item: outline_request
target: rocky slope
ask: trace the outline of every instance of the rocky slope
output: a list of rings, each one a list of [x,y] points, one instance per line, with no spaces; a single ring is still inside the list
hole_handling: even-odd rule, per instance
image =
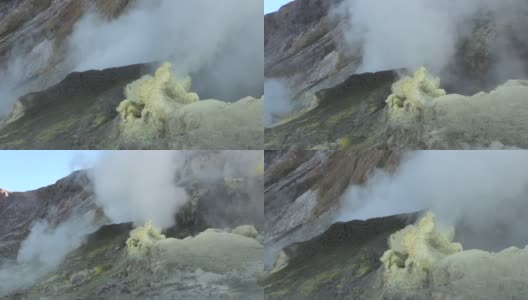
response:
[[[26,57],[26,61],[40,62],[33,65],[27,65],[17,76],[20,81],[17,94],[24,94],[28,92],[36,92],[56,83],[66,76],[68,62],[64,61],[67,44],[67,38],[72,31],[77,21],[88,11],[93,8],[107,18],[116,18],[135,2],[134,0],[93,1],[75,0],[60,1],[54,0],[7,0],[0,3],[0,45],[0,66],[7,67],[15,57]],[[47,60],[37,56],[48,55]]]
[[[6,192],[7,196],[0,199],[1,228],[0,233],[0,276],[3,280],[0,289],[6,288],[10,278],[22,276],[15,272],[3,274],[12,267],[13,260],[21,257],[21,245],[35,228],[36,221],[50,225],[41,234],[46,236],[35,238],[45,245],[49,243],[46,238],[53,239],[53,232],[57,230],[74,230],[76,220],[84,219],[83,215],[90,213],[95,217],[88,225],[94,228],[81,240],[78,248],[68,254],[60,264],[37,277],[32,283],[6,295],[1,291],[0,299],[32,299],[46,297],[57,299],[126,297],[132,299],[148,297],[159,297],[171,299],[193,299],[197,297],[217,299],[262,299],[263,293],[260,282],[263,270],[262,262],[263,246],[258,232],[263,229],[262,196],[263,177],[252,171],[239,178],[204,177],[200,170],[213,168],[222,161],[216,153],[196,153],[187,161],[181,172],[186,175],[180,182],[189,195],[189,200],[174,217],[176,225],[164,231],[165,237],[156,247],[141,257],[131,257],[126,243],[133,228],[132,224],[112,224],[96,202],[92,181],[85,171],[76,172],[52,185],[35,191],[21,192]],[[49,260],[53,259],[53,253],[42,253]],[[234,228],[249,224],[253,225],[257,230],[247,227]],[[24,271],[25,264],[21,264],[16,270]],[[59,244],[64,242],[55,238],[54,243]],[[70,224],[70,228],[64,229],[63,224]],[[71,238],[75,239],[77,234],[73,231]]]
[[[393,71],[388,71],[370,74],[352,75],[346,80],[331,88],[319,90],[315,93],[319,103],[316,107],[277,125],[271,128],[265,128],[265,149],[280,149],[293,146],[305,149],[340,149],[344,150],[352,146],[356,149],[384,149],[384,123],[386,119],[385,100],[391,93],[391,86],[398,77],[397,73]]]
[[[270,78],[286,78],[296,94],[309,90],[319,89],[320,83],[331,75],[335,74],[338,60],[342,66],[346,66],[344,52],[339,50],[339,41],[342,28],[346,24],[341,20],[336,20],[332,16],[328,16],[332,8],[336,7],[342,0],[323,1],[317,0],[303,0],[301,1],[294,1],[284,6],[277,12],[265,15],[264,21],[265,27],[265,77]]]
[[[265,76],[269,79],[280,79],[288,84],[294,107],[304,106],[306,110],[298,110],[285,116],[283,121],[265,130],[265,149],[280,149],[296,146],[306,149],[339,149],[351,147],[355,149],[434,149],[487,148],[497,140],[509,147],[526,148],[524,137],[517,136],[515,142],[503,142],[499,135],[483,142],[472,140],[476,133],[470,130],[449,132],[441,142],[431,143],[421,136],[422,127],[432,127],[418,122],[413,129],[388,122],[386,114],[388,109],[385,100],[391,94],[390,87],[400,77],[388,71],[374,74],[356,74],[363,57],[361,45],[346,43],[345,32],[350,31],[351,26],[342,1],[297,0],[285,6],[278,11],[265,16]],[[470,95],[480,91],[490,91],[509,79],[523,79],[519,74],[528,72],[528,42],[521,32],[526,25],[526,20],[520,16],[528,7],[522,7],[503,24],[485,14],[477,15],[466,24],[463,30],[468,32],[457,43],[456,53],[440,76],[443,88],[449,93],[459,93]],[[520,57],[515,67],[500,66],[504,44],[513,57]],[[434,132],[443,130],[447,123],[434,124]],[[512,121],[515,127],[524,126],[521,120]],[[525,105],[521,103],[518,110],[525,111]],[[450,136],[463,136],[453,140]],[[408,73],[399,69],[398,74]],[[504,132],[510,129],[500,128]]]
[[[57,224],[63,221],[75,211],[82,213],[95,209],[93,194],[90,190],[90,182],[85,173],[81,172],[76,172],[67,177],[50,186],[27,192],[11,192],[5,197],[0,200],[0,215],[2,220],[2,224],[0,232],[0,254],[3,259],[16,257],[18,251],[21,243],[28,235],[34,220],[41,219],[45,219],[49,221],[53,224]]]
[[[116,108],[124,98],[123,92],[126,85],[147,73],[150,68],[145,65],[130,66],[99,71],[91,71],[71,74],[58,84],[44,91],[29,94],[20,98],[16,103],[13,111],[0,127],[1,134],[0,147],[4,149],[110,149],[119,147],[108,145],[115,139],[116,129],[115,120],[118,115]]]
[[[267,277],[265,291],[266,299],[324,299],[328,298],[337,299],[399,299],[397,298],[384,297],[382,290],[383,286],[382,265],[380,258],[388,248],[387,241],[391,234],[403,228],[416,217],[412,215],[404,215],[361,221],[355,221],[333,224],[323,233],[312,239],[291,245],[284,249],[284,260],[287,264]]]
[[[392,172],[398,166],[401,154],[397,152],[379,151],[315,151],[289,150],[287,151],[266,151],[266,168],[264,198],[265,226],[264,234],[266,250],[265,262],[266,268],[271,268],[282,248],[293,243],[307,240],[324,231],[334,222],[341,203],[341,197],[350,184],[362,184],[374,169],[379,167]]]

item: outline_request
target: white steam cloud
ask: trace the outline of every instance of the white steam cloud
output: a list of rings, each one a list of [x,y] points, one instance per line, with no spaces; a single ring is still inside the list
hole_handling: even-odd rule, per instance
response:
[[[290,90],[289,89],[286,82],[279,80],[273,79],[269,79],[264,81],[265,99],[264,103],[265,107],[265,114],[264,118],[265,126],[269,127],[294,110],[294,106],[291,100]]]
[[[92,9],[86,12],[73,28],[73,33],[68,37],[59,57],[54,51],[53,40],[44,39],[34,40],[28,35],[24,41],[15,45],[0,67],[0,117],[6,116],[11,110],[14,102],[21,96],[30,92],[36,92],[56,83],[71,72],[116,67],[140,63],[171,61],[176,72],[181,76],[198,72],[202,80],[194,83],[196,87],[206,95],[228,100],[239,100],[231,97],[259,96],[262,89],[264,62],[264,52],[262,44],[264,37],[264,26],[262,21],[263,1],[229,0],[217,1],[211,0],[176,1],[172,0],[137,0],[118,19],[108,20]]]
[[[254,18],[257,12],[261,15],[262,2],[256,1],[226,0],[221,2],[210,0],[202,0],[187,2],[164,0],[147,1],[142,0],[125,15],[113,21],[106,21],[94,13],[85,15],[78,23],[71,38],[71,43],[79,64],[76,70],[98,69],[173,58],[176,70],[181,69],[186,72],[193,71],[211,61],[226,47],[228,42],[237,42],[231,36],[236,35],[238,40],[249,36],[251,32],[259,37],[261,25]],[[247,40],[241,40],[239,50],[244,51],[256,48]],[[262,49],[262,39],[257,45]],[[258,52],[250,56],[256,57]]]
[[[342,211],[339,220],[346,221],[356,219],[362,219],[413,212],[429,209],[436,213],[440,222],[456,226],[467,245],[495,249],[515,244],[521,246],[528,244],[528,234],[525,229],[528,224],[525,216],[528,211],[528,177],[526,170],[528,166],[528,152],[522,151],[422,151],[410,153],[400,166],[396,173],[392,175],[380,170],[375,171],[364,186],[352,186],[344,193]]]
[[[34,223],[27,238],[22,243],[18,253],[16,261],[7,263],[1,266],[0,271],[0,296],[5,296],[17,290],[30,287],[40,278],[56,269],[62,262],[69,252],[77,248],[82,244],[86,235],[94,232],[97,228],[94,222],[94,214],[93,211],[82,215],[74,215],[56,226],[54,226],[45,220],[39,220]]]
[[[186,203],[188,197],[184,189],[178,186],[176,180],[177,171],[182,167],[185,160],[185,154],[177,151],[117,151],[113,152],[104,152],[92,170],[91,177],[94,184],[97,205],[103,208],[106,216],[114,223],[132,222],[136,225],[142,225],[150,219],[158,227],[167,228],[175,224],[175,214],[180,207]]]
[[[363,62],[357,73],[404,68],[414,70],[421,66],[425,66],[435,73],[442,72],[452,62],[457,50],[457,45],[462,37],[467,37],[472,29],[471,22],[481,13],[491,14],[499,28],[499,36],[490,50],[498,52],[500,61],[497,72],[509,73],[503,69],[514,67],[513,63],[520,60],[507,50],[512,47],[501,37],[506,33],[500,31],[500,27],[505,24],[512,24],[516,27],[523,28],[514,23],[517,12],[527,7],[524,0],[508,0],[504,1],[488,0],[471,0],[465,1],[449,0],[445,1],[425,0],[388,1],[384,0],[345,0],[344,5],[339,8],[340,12],[350,16],[350,29],[345,35],[345,40],[355,49],[362,48],[363,56]]]
[[[13,103],[21,96],[31,91],[29,87],[24,87],[22,83],[29,78],[37,75],[39,71],[46,67],[52,55],[53,51],[52,43],[47,39],[35,45],[25,56],[20,55],[23,45],[19,43],[15,45],[8,55],[5,64],[0,67],[0,117],[4,117],[11,112]]]
[[[242,86],[259,84],[262,90],[264,58],[262,42],[263,42],[262,1],[228,0],[219,1],[211,0],[180,1],[166,0],[142,0],[130,9],[128,13],[113,21],[107,21],[94,13],[87,14],[78,23],[70,40],[72,60],[77,64],[75,69],[79,71],[91,69],[98,69],[165,60],[170,60],[176,73],[185,75],[207,69],[207,84],[220,88],[226,86],[232,89]]]

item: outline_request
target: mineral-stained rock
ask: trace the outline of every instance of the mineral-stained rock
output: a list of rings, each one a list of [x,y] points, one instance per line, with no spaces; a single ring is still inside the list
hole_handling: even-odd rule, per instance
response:
[[[115,109],[123,99],[123,92],[126,85],[144,75],[149,69],[147,65],[133,65],[128,67],[115,68],[99,71],[90,71],[71,74],[58,84],[44,91],[29,94],[19,99],[11,116],[0,125],[0,147],[4,149],[72,149],[117,148],[109,145],[112,139],[109,135],[115,126],[112,121],[119,115]]]
[[[315,94],[319,101],[316,107],[286,122],[270,128],[265,128],[265,143],[266,149],[283,149],[294,146],[306,149],[333,149],[348,148],[341,146],[348,144],[357,149],[383,148],[383,141],[382,137],[384,129],[383,121],[385,117],[386,98],[391,94],[391,87],[398,77],[397,73],[393,71],[353,75],[341,83],[331,88],[320,90]],[[349,141],[343,144],[343,140]]]
[[[321,234],[313,239],[288,246],[281,257],[287,256],[286,265],[282,265],[280,269],[268,275],[265,290],[268,299],[321,299],[325,298],[340,299],[379,299],[383,283],[378,271],[382,265],[379,258],[388,247],[386,241],[390,234],[406,226],[406,217],[413,220],[414,216],[394,216],[363,221],[355,221],[334,224]]]
[[[41,62],[43,53],[49,54],[49,58],[42,63],[26,66],[19,82],[22,94],[37,91],[55,84],[65,76],[61,66],[66,58],[65,51],[67,47],[67,38],[72,31],[77,21],[91,8],[107,18],[115,18],[124,13],[137,0],[114,0],[110,1],[70,0],[9,0],[0,2],[0,70],[15,57],[25,57],[25,63],[34,59]],[[34,51],[43,46],[49,47],[49,51]]]

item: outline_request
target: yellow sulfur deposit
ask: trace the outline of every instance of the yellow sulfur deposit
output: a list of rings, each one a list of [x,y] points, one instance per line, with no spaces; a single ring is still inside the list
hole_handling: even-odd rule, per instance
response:
[[[402,119],[411,116],[416,116],[422,111],[425,104],[435,98],[446,95],[446,91],[440,88],[440,79],[430,75],[425,67],[422,67],[416,71],[412,77],[407,76],[393,84],[392,89],[392,94],[388,97],[386,101],[388,105],[390,114],[393,119]]]
[[[262,271],[263,245],[255,239],[258,233],[253,226],[240,226],[231,232],[215,229],[207,229],[193,237],[189,236],[183,239],[167,238],[162,234],[160,229],[156,227],[149,221],[143,226],[130,231],[130,236],[126,243],[128,255],[133,258],[142,257],[147,255],[163,265],[177,267],[180,271],[186,268],[194,270],[199,269],[220,274],[235,271],[247,271],[257,273]]]
[[[440,231],[437,226],[434,214],[429,212],[415,225],[410,225],[389,237],[389,250],[385,252],[381,259],[385,267],[386,272],[385,275],[386,281],[389,286],[395,286],[407,288],[413,288],[424,287],[427,283],[434,264],[441,260],[447,256],[462,251],[462,245],[458,243],[453,243],[454,233],[454,229],[451,228],[445,231]]]
[[[147,75],[128,85],[125,89],[125,98],[117,108],[121,119],[119,130],[121,139],[138,147],[153,145],[163,142],[168,147],[172,149],[186,149],[190,148],[211,149],[260,149],[263,143],[263,130],[264,100],[248,97],[232,103],[212,99],[200,101],[199,96],[191,91],[192,82],[190,77],[177,78],[173,75],[171,63],[165,63],[156,71],[154,76]]]
[[[452,227],[445,231],[439,230],[433,213],[429,212],[414,225],[410,225],[390,236],[389,241],[389,248],[381,258],[384,266],[384,276],[385,286],[402,292],[411,295],[418,290],[427,289],[442,295],[450,295],[458,299],[502,299],[523,298],[528,290],[528,247],[523,249],[511,247],[497,253],[488,252],[479,250],[462,250],[462,244],[453,242],[454,232]],[[453,299],[448,297],[442,299]]]
[[[393,84],[392,93],[387,99],[390,128],[406,127],[415,129],[419,143],[429,149],[511,149],[528,147],[528,133],[525,129],[528,125],[528,80],[511,80],[488,93],[481,92],[471,96],[466,96],[455,94],[447,94],[440,86],[440,80],[431,76],[423,66],[411,77],[406,77]]]
[[[271,273],[275,273],[283,269],[287,266],[289,262],[289,258],[287,254],[283,251],[281,251],[278,256],[273,266]]]
[[[124,121],[130,121],[144,117],[148,114],[153,114],[155,118],[166,119],[169,113],[185,105],[196,102],[200,99],[197,94],[190,92],[191,86],[191,77],[186,77],[179,80],[174,77],[172,73],[172,65],[169,63],[165,63],[155,72],[155,76],[147,75],[136,81],[128,85],[125,89],[125,93],[126,99],[118,106],[117,110]]]
[[[126,242],[128,254],[134,257],[146,255],[153,248],[157,241],[167,238],[161,233],[161,229],[154,226],[149,219],[145,225],[134,229],[130,233],[130,237]]]
[[[262,159],[257,166],[255,172],[257,176],[261,176],[264,175],[265,170],[264,161],[263,159]]]
[[[233,229],[231,233],[236,234],[250,238],[255,239],[256,239],[258,235],[258,231],[256,230],[254,226],[250,225],[241,225],[243,226],[239,226],[234,229]]]
[[[197,102],[199,99],[198,95],[190,92],[191,85],[191,81],[190,77],[179,80],[173,76],[170,63],[165,63],[155,72],[155,76],[147,75],[128,85],[125,89],[125,93],[126,99],[121,102],[117,109],[121,117],[122,122],[120,128],[125,137],[136,138],[140,140],[147,140],[158,137],[163,133],[163,129],[168,119],[179,109],[188,104]]]

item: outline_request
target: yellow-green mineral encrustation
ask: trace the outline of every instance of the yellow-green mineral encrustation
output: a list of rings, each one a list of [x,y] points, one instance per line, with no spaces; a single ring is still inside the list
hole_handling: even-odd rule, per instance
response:
[[[120,138],[135,144],[151,145],[160,140],[165,140],[170,148],[179,149],[191,148],[210,149],[260,149],[263,143],[263,128],[264,100],[251,97],[247,97],[231,103],[212,99],[200,100],[198,95],[191,91],[192,81],[189,76],[178,78],[173,74],[171,63],[164,63],[157,70],[153,76],[147,75],[129,84],[125,89],[125,98],[117,108],[121,120],[119,126]]]
[[[434,213],[429,212],[414,225],[410,225],[388,237],[389,248],[381,258],[384,268],[384,276],[385,286],[403,291],[413,291],[424,288],[442,291],[448,290],[460,295],[481,295],[483,299],[498,299],[509,293],[514,296],[519,291],[528,291],[528,247],[522,249],[511,247],[496,253],[474,249],[470,250],[463,250],[461,243],[453,242],[454,236],[454,228],[439,229]]]

